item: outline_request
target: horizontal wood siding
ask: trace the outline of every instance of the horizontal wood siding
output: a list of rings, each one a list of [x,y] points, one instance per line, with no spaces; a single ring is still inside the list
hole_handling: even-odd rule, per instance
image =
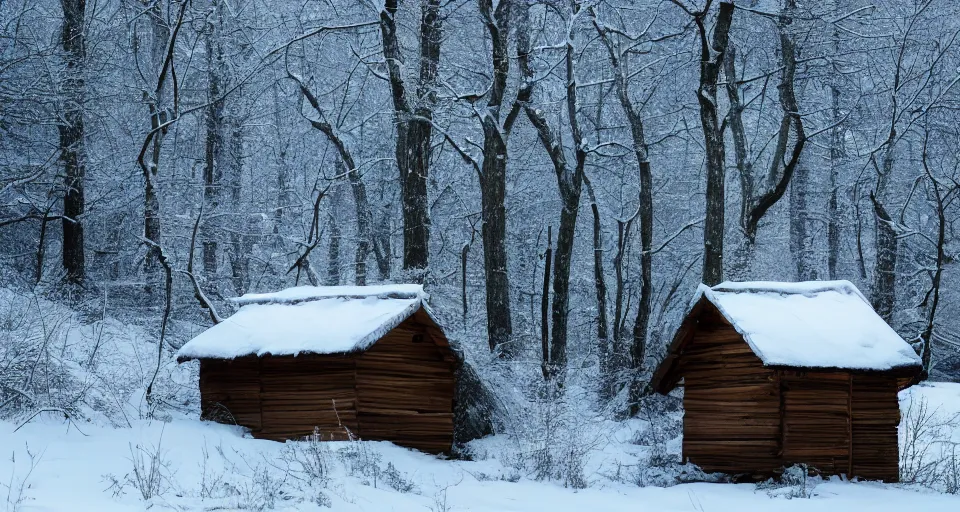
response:
[[[438,344],[428,326],[415,316],[402,323],[357,358],[357,370],[356,385],[359,428],[363,438],[371,440],[389,440],[401,445],[433,453],[447,452],[451,447],[453,439],[454,368],[452,355],[447,347],[445,338]]]
[[[848,473],[851,451],[850,440],[851,426],[849,417],[850,401],[850,374],[789,371],[784,371],[780,376],[784,401],[783,464],[787,466],[802,463],[826,475]]]
[[[845,474],[862,478],[893,482],[898,480],[898,440],[899,406],[897,393],[915,378],[916,368],[901,368],[883,372],[866,372],[835,368],[814,370],[783,367],[765,367],[743,338],[710,301],[700,300],[684,320],[654,378],[654,385],[658,392],[667,393],[682,379],[684,383],[684,424],[683,457],[709,471],[760,477],[774,476],[785,466],[803,463],[825,475]]]
[[[243,425],[255,432],[261,429],[259,366],[259,360],[255,355],[231,360],[207,359],[200,360],[199,385],[201,396],[201,418],[222,423]]]
[[[898,482],[898,428],[900,413],[897,393],[898,385],[896,377],[879,375],[853,375],[852,427],[853,435],[853,464],[854,474],[862,478],[882,480],[888,482]]]
[[[356,434],[358,430],[355,388],[355,358],[350,355],[320,355],[306,354],[298,356],[264,356],[261,361],[260,377],[261,385],[262,429],[258,437],[279,440],[300,438],[313,434],[315,427],[323,439],[348,440],[348,430]]]
[[[779,466],[780,399],[774,371],[763,367],[762,363],[732,326],[722,318],[712,305],[703,308],[692,339],[683,350],[678,369],[684,380],[684,405],[685,409],[683,447],[684,457],[707,471],[740,474],[770,473]]]
[[[454,427],[455,356],[441,330],[423,310],[419,310],[364,352],[344,355],[252,356],[230,360],[201,359],[200,386],[204,418],[249,427],[255,437],[277,440],[296,439],[313,434],[316,428],[324,439],[343,440],[353,436],[366,440],[383,440],[432,453],[448,452],[452,447]]]

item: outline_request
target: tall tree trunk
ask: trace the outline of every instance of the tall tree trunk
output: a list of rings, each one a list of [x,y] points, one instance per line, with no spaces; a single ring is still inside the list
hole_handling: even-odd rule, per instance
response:
[[[872,191],[869,199],[873,202],[876,233],[876,257],[874,266],[872,304],[876,311],[887,323],[891,323],[895,304],[897,258],[898,254],[898,239],[893,220],[879,198]]]
[[[935,269],[931,277],[931,287],[922,304],[928,305],[928,311],[926,325],[920,336],[922,341],[921,360],[923,370],[920,379],[928,379],[932,366],[932,342],[935,326],[935,322],[939,304],[942,273],[946,258],[945,250],[947,222],[945,211],[948,201],[947,196],[956,191],[956,188],[943,192],[937,179],[931,171],[928,162],[928,141],[925,137],[922,149],[922,166],[931,184],[936,205],[937,227]],[[953,186],[958,187],[955,182]]]
[[[797,168],[790,187],[790,241],[791,253],[794,257],[797,270],[797,278],[802,281],[815,280],[819,279],[815,261],[812,252],[812,242],[809,230],[809,216],[807,195],[809,188],[809,170],[802,165]]]
[[[159,197],[157,187],[160,165],[162,141],[167,130],[163,130],[155,135],[151,141],[150,160],[144,175],[144,237],[154,243],[148,245],[147,252],[144,262],[144,272],[151,289],[155,284],[159,284],[159,257],[162,232]],[[162,74],[170,38],[170,30],[163,16],[160,2],[156,2],[146,10],[146,16],[149,21],[152,36],[150,62],[153,70]],[[156,129],[167,120],[167,111],[163,109],[164,80],[157,80],[157,87],[152,93],[145,90],[144,95],[147,101],[151,122],[151,130]]]
[[[596,295],[597,319],[597,336],[598,354],[601,380],[599,388],[601,398],[608,398],[613,395],[615,383],[613,351],[610,344],[607,309],[607,288],[603,263],[602,224],[597,199],[591,183],[585,176],[584,180],[591,206],[593,221],[594,282]]]
[[[60,157],[63,164],[64,176],[62,259],[67,281],[73,284],[83,284],[86,276],[85,269],[84,235],[82,219],[85,209],[84,189],[86,168],[86,152],[84,140],[84,117],[83,113],[85,57],[85,0],[61,0],[63,11],[63,23],[61,33],[61,42],[66,65],[61,82],[64,100],[62,118],[58,124]]]
[[[736,252],[735,267],[738,278],[747,273],[754,255],[757,232],[762,218],[785,194],[795,173],[806,141],[806,137],[795,93],[796,45],[789,28],[792,24],[795,2],[789,0],[777,18],[777,28],[780,45],[781,66],[778,94],[782,114],[767,173],[757,182],[742,115],[745,107],[741,102],[735,64],[735,48],[731,46],[725,55],[723,64],[727,80],[726,90],[730,106],[728,117],[735,149],[735,158],[740,177],[741,193],[740,224],[746,239]],[[805,192],[805,185],[801,185],[793,190]],[[794,144],[790,149],[791,138]]]
[[[567,365],[567,351],[569,308],[569,278],[575,240],[575,231],[587,154],[578,118],[577,82],[574,65],[575,54],[573,26],[569,28],[565,46],[566,93],[565,100],[575,160],[574,166],[570,166],[563,146],[550,126],[542,111],[527,101],[523,101],[524,112],[536,130],[542,146],[549,156],[556,175],[562,205],[553,267],[553,298],[551,312],[551,332],[550,357],[548,374],[560,385]],[[524,82],[518,94],[531,97],[534,73],[529,60],[530,51],[528,5],[521,9],[518,31],[518,62]],[[575,2],[571,16],[579,15],[580,5]]]
[[[839,261],[841,234],[841,214],[839,206],[839,185],[841,165],[844,155],[844,130],[840,108],[839,68],[834,64],[832,71],[830,83],[831,117],[832,127],[830,133],[830,162],[828,213],[828,229],[827,234],[828,254],[827,259],[829,278],[833,280],[838,279],[839,273],[838,265]],[[840,44],[839,29],[834,27],[832,37],[834,55],[840,55]]]
[[[236,114],[227,119],[229,130],[227,150],[224,155],[226,168],[225,184],[230,193],[230,201],[225,213],[230,214],[225,220],[229,225],[231,277],[235,293],[239,296],[246,293],[249,280],[249,261],[257,236],[255,232],[258,228],[257,223],[250,216],[242,215],[240,207],[242,199],[243,184],[242,180],[243,168],[243,122]]]
[[[225,145],[225,102],[220,98],[225,88],[224,77],[225,58],[223,44],[220,38],[223,22],[220,2],[213,3],[213,18],[206,30],[205,45],[208,62],[207,76],[208,80],[207,100],[209,104],[205,113],[205,154],[203,175],[205,211],[209,212],[203,230],[202,259],[204,271],[208,279],[213,280],[218,273],[218,260],[220,229],[224,213],[222,209],[224,182],[224,169],[227,165]]]
[[[324,282],[324,286],[336,286],[340,284],[340,246],[342,235],[342,231],[338,222],[340,201],[338,192],[334,192],[332,200],[332,206],[333,212],[328,218],[328,225],[330,229],[330,240],[328,248],[328,252],[327,267]]]
[[[631,139],[639,176],[639,201],[637,213],[640,223],[641,254],[640,297],[633,332],[633,339],[630,352],[630,366],[634,376],[631,386],[631,403],[637,403],[643,387],[639,380],[639,374],[643,369],[652,303],[653,215],[652,174],[643,121],[640,111],[635,107],[629,94],[626,62],[623,58],[623,51],[614,39],[612,32],[599,21],[592,7],[590,13],[594,24],[607,50],[614,72],[614,81],[617,98],[625,114],[631,130]],[[620,316],[622,298],[618,297],[616,318]],[[622,279],[622,268],[617,268],[618,288]],[[623,246],[621,246],[617,258],[622,259]],[[625,232],[621,224],[620,233]]]
[[[481,196],[482,242],[484,261],[488,341],[491,350],[507,357],[513,357],[519,350],[511,344],[512,328],[510,293],[510,284],[506,248],[506,197],[507,141],[519,109],[519,103],[515,103],[506,117],[506,121],[501,122],[501,108],[506,89],[509,70],[509,27],[511,0],[502,0],[493,12],[491,0],[479,0],[480,11],[491,40],[492,52],[493,78],[484,115],[479,115],[484,137],[483,160],[479,176]]]
[[[422,7],[419,40],[420,58],[418,82],[415,97],[410,98],[403,74],[403,60],[398,39],[396,20],[399,0],[386,0],[380,14],[380,25],[384,56],[386,60],[395,112],[397,137],[395,153],[400,176],[403,226],[403,269],[412,273],[409,278],[422,279],[429,262],[429,249],[430,227],[428,193],[427,189],[431,151],[433,107],[436,101],[437,75],[440,56],[442,19],[440,15],[440,0],[423,0]]]
[[[734,9],[733,2],[721,2],[712,41],[708,39],[709,33],[704,23],[707,12],[697,13],[694,19],[699,32],[701,47],[701,64],[698,94],[699,111],[706,151],[706,167],[707,171],[705,220],[704,229],[704,250],[702,280],[706,285],[716,285],[723,280],[723,252],[725,207],[724,174],[725,154],[723,136],[720,127],[717,106],[717,86],[724,57],[727,48]]]

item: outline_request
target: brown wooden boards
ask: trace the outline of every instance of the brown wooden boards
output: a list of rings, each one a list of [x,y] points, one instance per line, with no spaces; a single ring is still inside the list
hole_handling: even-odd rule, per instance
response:
[[[864,372],[855,370],[782,368],[765,367],[743,338],[711,303],[701,301],[684,323],[671,348],[674,352],[658,371],[659,385],[668,392],[681,378],[684,382],[684,424],[683,457],[707,470],[764,478],[776,475],[782,467],[802,463],[825,475],[841,474],[896,482],[898,475],[898,439],[899,407],[897,394],[909,369],[896,369],[889,372]]]
[[[685,458],[711,472],[754,473],[760,468],[768,469],[777,465],[780,422],[778,389],[774,384],[774,372],[763,367],[760,361],[732,327],[711,311],[712,306],[707,305],[695,332],[683,351],[678,369],[685,381],[684,404],[685,411],[684,424],[683,453]]]
[[[385,335],[366,351],[352,354],[301,354],[297,356],[250,356],[229,360],[201,359],[200,386],[203,418],[248,426],[256,437],[276,440],[295,439],[310,435],[317,429],[323,438],[341,440],[352,436],[362,439],[391,441],[401,445],[433,453],[448,452],[452,446],[454,427],[453,423],[455,356],[441,330],[422,309]]]
[[[205,359],[200,362],[199,386],[201,395],[201,418],[223,423],[243,425],[255,432],[261,429],[259,362],[255,355],[231,360],[221,360]]]
[[[442,452],[451,449],[453,438],[453,408],[454,390],[453,365],[448,348],[433,341],[433,335],[418,318],[409,318],[357,358],[356,387],[360,430],[365,439],[390,441],[429,452]]]
[[[812,372],[786,372],[780,376],[784,400],[783,465],[806,464],[824,474],[838,474],[847,472],[850,464],[851,449],[849,435],[849,374],[827,374]]]

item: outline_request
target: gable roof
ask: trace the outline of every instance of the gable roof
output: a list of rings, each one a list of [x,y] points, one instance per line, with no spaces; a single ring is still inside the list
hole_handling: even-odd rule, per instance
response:
[[[850,281],[811,281],[795,283],[769,282],[725,282],[713,287],[700,285],[681,327],[669,349],[667,357],[654,375],[654,387],[659,391],[673,387],[678,379],[665,379],[675,366],[685,344],[693,337],[697,317],[704,303],[709,303],[742,335],[744,340],[765,366],[776,367],[828,369],[881,372],[902,369],[917,370],[922,365],[918,355],[872,308],[868,301]]]
[[[425,301],[428,296],[420,285],[403,284],[374,286],[295,287],[272,293],[246,294],[231,301],[242,306],[235,314],[197,336],[181,347],[177,354],[178,361],[203,358],[230,359],[250,355],[296,355],[302,353],[324,354],[347,353],[366,350],[387,333],[421,309],[433,320]]]

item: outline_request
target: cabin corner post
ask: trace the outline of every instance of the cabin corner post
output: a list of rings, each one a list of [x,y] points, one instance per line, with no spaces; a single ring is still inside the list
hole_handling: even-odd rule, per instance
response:
[[[786,462],[784,459],[784,450],[786,433],[785,418],[785,402],[781,368],[774,371],[775,388],[778,395],[778,401],[779,431],[776,458],[781,466],[785,466]]]
[[[847,478],[853,478],[854,462],[853,416],[854,384],[853,386],[854,377],[852,373],[848,373],[848,406],[847,410],[848,458]]]

